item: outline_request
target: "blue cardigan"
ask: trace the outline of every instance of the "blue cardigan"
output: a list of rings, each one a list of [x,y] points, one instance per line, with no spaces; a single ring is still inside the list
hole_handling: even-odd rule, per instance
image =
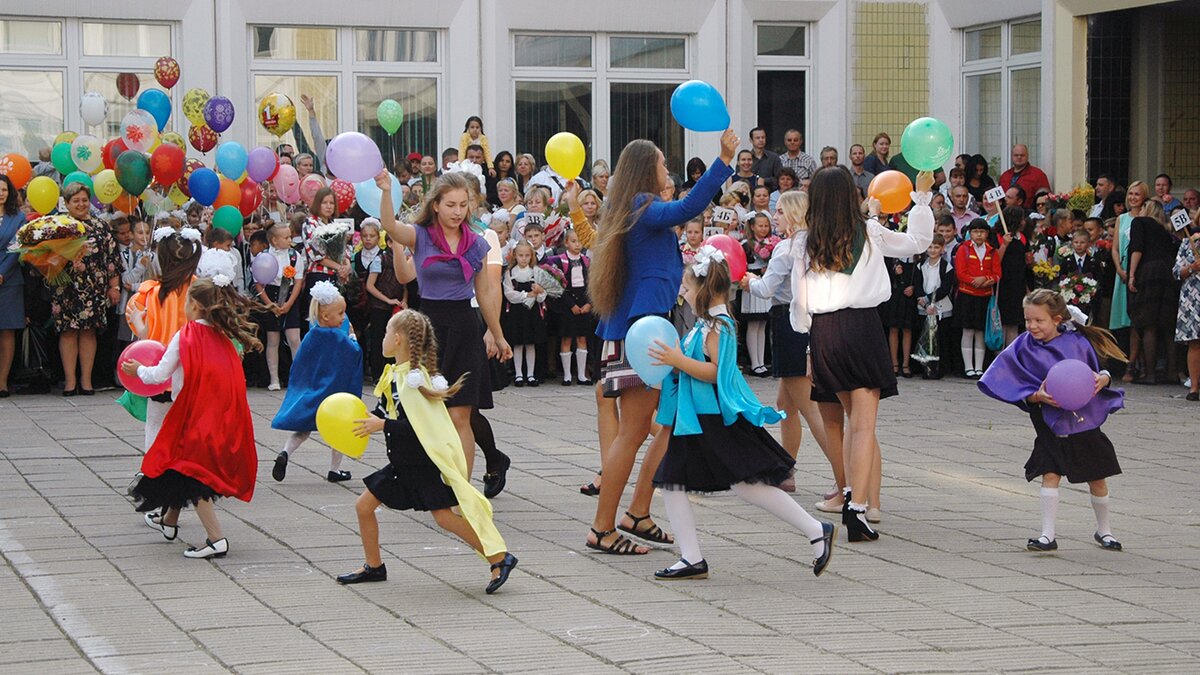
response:
[[[648,200],[653,200],[627,234],[624,244],[627,278],[621,299],[612,315],[601,319],[596,334],[604,340],[623,340],[630,325],[638,318],[650,315],[665,315],[675,306],[683,273],[683,264],[677,238],[672,229],[701,214],[734,170],[718,157],[683,200],[666,202],[647,194],[637,195],[634,211]]]

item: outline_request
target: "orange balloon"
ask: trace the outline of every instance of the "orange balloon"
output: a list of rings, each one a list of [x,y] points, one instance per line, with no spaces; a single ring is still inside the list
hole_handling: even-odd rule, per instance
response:
[[[892,214],[904,211],[911,203],[910,193],[914,190],[913,184],[905,174],[896,170],[888,170],[876,175],[869,184],[868,196],[879,201],[882,213]]]
[[[139,201],[138,197],[122,191],[122,194],[112,203],[115,208],[127,214],[132,213],[138,207]]]
[[[15,189],[21,189],[25,187],[32,178],[32,167],[29,161],[23,156],[17,153],[10,153],[0,158],[0,175],[6,175],[12,183]]]
[[[217,197],[212,206],[214,210],[227,205],[236,207],[240,206],[242,199],[242,195],[240,187],[237,182],[229,178],[223,177],[220,180],[220,189]]]

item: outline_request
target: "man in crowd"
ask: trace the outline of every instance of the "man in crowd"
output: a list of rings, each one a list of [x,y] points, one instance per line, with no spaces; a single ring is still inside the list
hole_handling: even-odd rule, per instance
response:
[[[823,168],[836,166],[838,162],[838,151],[834,148],[830,146],[825,146],[820,153],[820,157],[821,167]]]
[[[1033,200],[1038,190],[1043,187],[1049,190],[1050,186],[1048,178],[1042,170],[1035,166],[1029,164],[1028,149],[1025,144],[1015,144],[1012,149],[1011,156],[1012,166],[1001,175],[998,185],[1007,190],[1015,186],[1020,186],[1024,195],[1024,200],[1020,205],[1027,209],[1032,209],[1034,205]]]
[[[1182,202],[1171,195],[1171,191],[1173,183],[1169,175],[1161,172],[1155,179],[1154,183],[1155,195],[1154,199],[1162,204],[1164,212],[1169,214],[1174,209],[1182,206]]]
[[[1103,209],[1105,199],[1110,195],[1117,185],[1109,174],[1100,174],[1097,178],[1095,188],[1095,195],[1096,203],[1088,215],[1088,217],[1099,217]]]
[[[951,215],[953,218],[957,234],[963,234],[964,230],[969,223],[980,215],[969,210],[968,206],[971,196],[965,185],[959,185],[954,187],[950,191]]]
[[[1189,188],[1184,193],[1182,201],[1184,207],[1190,212],[1195,211],[1200,205],[1200,191],[1194,188]]]
[[[1005,195],[1005,207],[1016,207],[1025,208],[1024,205],[1027,201],[1027,196],[1023,188],[1019,185],[1014,185],[1006,190]]]
[[[865,148],[859,144],[854,144],[849,149],[849,155],[851,163],[850,169],[856,185],[859,189],[860,193],[865,197],[867,193],[869,185],[875,174],[866,170],[864,166],[865,154]]]
[[[800,180],[804,181],[811,178],[818,168],[816,160],[801,149],[803,144],[803,136],[801,132],[795,129],[789,129],[785,132],[784,139],[786,153],[778,157],[783,167],[792,168]]]
[[[753,158],[753,172],[760,177],[769,179],[773,182],[778,179],[779,173],[783,167],[779,155],[766,149],[766,131],[761,127],[754,127],[750,132],[752,147],[751,151]]]

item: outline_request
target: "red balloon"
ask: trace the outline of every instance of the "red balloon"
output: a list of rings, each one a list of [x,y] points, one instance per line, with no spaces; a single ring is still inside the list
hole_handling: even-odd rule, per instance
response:
[[[138,340],[129,345],[122,353],[119,360],[119,365],[130,360],[135,360],[142,365],[151,366],[157,365],[165,353],[166,347],[161,343],[154,340]],[[140,396],[149,397],[161,394],[169,388],[170,381],[155,385],[144,383],[135,375],[128,375],[118,368],[117,373],[122,384],[128,392]]]
[[[239,184],[233,180],[228,178],[222,177],[220,180],[220,186],[218,195],[212,206],[214,210],[226,205],[239,207],[243,198]]]
[[[240,190],[241,198],[239,209],[243,216],[249,216],[260,206],[263,200],[263,195],[259,185],[247,177],[239,186]]]
[[[140,81],[137,75],[133,73],[120,73],[116,80],[116,84],[119,94],[128,100],[132,100],[137,94],[140,88]]]
[[[164,56],[159,58],[155,63],[154,74],[159,84],[167,89],[172,88],[177,82],[180,76],[180,68],[178,63],[175,59],[168,56]]]
[[[151,172],[157,182],[161,185],[168,186],[180,180],[183,174],[185,161],[185,155],[182,149],[171,143],[162,143],[152,154],[150,160]]]
[[[330,186],[335,196],[337,205],[337,209],[339,213],[344,212],[350,208],[353,204],[355,199],[355,189],[353,184],[341,179],[334,179]]]
[[[708,237],[704,244],[713,246],[724,253],[726,263],[729,267],[731,281],[738,282],[742,279],[746,272],[747,264],[745,253],[740,243],[724,233]]]
[[[194,158],[190,158],[185,161],[183,172],[177,184],[185,196],[191,198],[190,189],[188,185],[188,180],[193,172],[200,168],[204,168],[204,164],[199,160]]]
[[[194,148],[202,153],[206,153],[216,146],[218,139],[218,135],[210,128],[205,124],[200,126],[191,126],[188,133],[189,141]]]
[[[119,155],[129,149],[124,142],[122,138],[118,137],[109,141],[104,147],[102,151],[102,160],[105,168],[115,170],[116,160]]]

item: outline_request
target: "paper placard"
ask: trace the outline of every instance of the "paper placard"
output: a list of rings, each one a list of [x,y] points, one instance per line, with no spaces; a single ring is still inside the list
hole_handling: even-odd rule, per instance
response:
[[[1170,220],[1173,226],[1176,231],[1182,230],[1191,224],[1192,220],[1186,209],[1181,209],[1176,210],[1171,216]]]
[[[732,224],[738,221],[737,212],[733,209],[725,207],[719,207],[714,209],[713,214],[713,222],[725,225]]]
[[[1004,199],[1005,195],[1005,191],[1001,187],[997,186],[986,191],[984,195],[984,201],[989,202],[998,202]]]
[[[543,214],[526,212],[522,215],[525,222],[525,227],[532,225],[536,225],[544,228],[545,217]]]
[[[344,226],[352,232],[355,230],[355,221],[351,218],[333,218],[332,223]]]
[[[713,236],[725,234],[725,229],[721,227],[709,226],[703,229],[703,236],[705,240]]]

